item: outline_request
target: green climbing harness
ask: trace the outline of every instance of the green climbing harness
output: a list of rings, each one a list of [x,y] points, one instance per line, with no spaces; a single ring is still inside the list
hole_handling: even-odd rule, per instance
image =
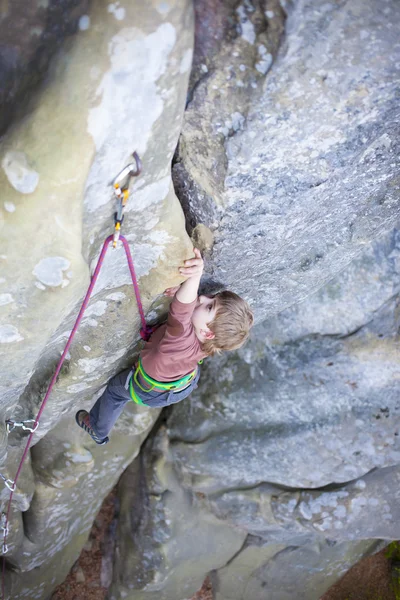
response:
[[[160,382],[151,378],[144,370],[140,358],[139,358],[137,367],[129,383],[130,394],[133,401],[138,404],[144,404],[143,402],[136,393],[134,388],[133,381],[143,392],[147,393],[154,390],[178,392],[186,388],[192,381],[196,377],[197,369],[186,375],[178,380],[170,382]],[[149,388],[144,388],[139,381],[139,375],[148,385],[152,386]]]

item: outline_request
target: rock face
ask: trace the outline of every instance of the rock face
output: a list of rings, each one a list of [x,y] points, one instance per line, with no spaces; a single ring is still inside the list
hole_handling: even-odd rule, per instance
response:
[[[192,227],[199,219],[215,229],[216,241],[213,256],[213,278],[237,289],[250,299],[260,320],[304,299],[339,272],[372,240],[391,228],[398,218],[399,181],[395,166],[398,155],[398,104],[396,98],[399,76],[397,40],[398,36],[399,6],[396,2],[368,3],[356,0],[323,4],[302,0],[297,2],[287,21],[286,40],[272,68],[265,77],[263,73],[272,62],[275,37],[267,40],[252,21],[254,11],[248,2],[240,6],[241,35],[237,44],[241,52],[224,47],[223,68],[207,73],[197,86],[186,112],[175,178],[184,180],[180,188]],[[272,24],[280,17],[280,10],[273,7],[265,12]]]
[[[22,0],[13,0],[13,2],[4,2],[1,7],[0,20],[0,104],[2,108],[0,118],[0,134],[2,135],[10,124],[10,120],[17,114],[21,115],[25,112],[32,94],[32,88],[38,85],[46,75],[51,57],[62,45],[66,38],[74,34],[78,30],[83,30],[87,24],[89,0],[61,0],[56,3],[45,0],[32,0],[28,4]]]
[[[169,5],[132,3],[125,7],[104,2],[95,2],[75,37],[55,57],[45,86],[41,89],[29,114],[8,131],[1,144],[0,175],[3,198],[1,209],[1,320],[0,327],[1,377],[0,399],[1,471],[7,478],[14,478],[27,436],[20,429],[6,436],[5,419],[20,421],[31,418],[36,414],[74,323],[105,237],[112,233],[115,203],[110,182],[130,160],[130,153],[137,149],[145,165],[142,176],[134,183],[122,230],[131,245],[146,311],[155,300],[149,319],[166,310],[166,302],[156,297],[168,286],[178,283],[177,266],[191,253],[192,245],[184,229],[184,218],[171,183],[170,164],[180,131],[193,47],[193,12],[189,1]],[[89,408],[112,373],[131,364],[139,348],[139,320],[124,252],[121,248],[108,253],[91,301],[35,435],[31,454],[23,469],[13,501],[8,543],[6,591],[13,600],[25,598],[48,598],[55,586],[62,581],[79,554],[103,498],[139,451],[142,442],[158,417],[158,410],[147,412],[130,405],[118,425],[106,450],[98,447],[74,425],[74,414],[79,407]],[[10,493],[5,486],[0,493],[3,511]]]
[[[377,547],[371,538],[397,539],[397,466],[399,462],[399,234],[399,183],[395,169],[398,159],[398,108],[394,100],[398,89],[398,5],[355,2],[326,4],[299,1],[289,12],[284,43],[262,86],[257,66],[250,71],[246,65],[256,50],[265,57],[253,20],[256,12],[247,3],[240,8],[240,36],[221,50],[223,71],[203,57],[205,77],[197,80],[187,109],[173,178],[183,204],[189,232],[201,221],[213,230],[215,239],[209,278],[244,294],[255,308],[259,322],[248,345],[241,351],[207,362],[198,392],[190,402],[177,405],[146,454],[147,461],[129,469],[121,483],[121,495],[125,496],[127,480],[146,481],[144,497],[122,505],[118,557],[110,598],[162,600],[190,597],[213,565],[214,590],[217,600],[317,599],[357,558]],[[131,513],[135,512],[135,531],[142,531],[132,548],[124,533]],[[245,68],[233,68],[237,43],[250,51],[239,56]],[[202,537],[212,524],[215,535],[208,545]],[[271,8],[268,19],[278,16]]]
[[[262,480],[292,487],[321,487],[333,482],[345,482],[361,476],[375,467],[398,464],[400,459],[398,390],[400,377],[398,335],[399,326],[398,299],[400,287],[397,275],[400,255],[399,231],[393,231],[370,247],[363,257],[355,261],[325,287],[306,301],[257,326],[250,344],[236,355],[215,360],[207,366],[207,374],[200,386],[200,401],[178,405],[170,421],[176,465],[184,481],[189,481],[196,491],[211,493],[227,488],[252,487]]]
[[[398,149],[399,4],[393,0],[382,2],[299,0],[295,3],[209,1],[196,4],[196,55],[189,83],[193,46],[193,8],[190,1],[109,3],[77,4],[76,34],[65,42],[52,62],[46,80],[24,118],[17,120],[0,142],[0,174],[4,202],[0,208],[1,245],[0,334],[1,474],[13,479],[27,438],[18,430],[6,436],[5,419],[24,420],[35,415],[72,328],[105,237],[111,233],[115,204],[109,183],[137,149],[145,168],[134,184],[122,227],[133,253],[144,304],[150,321],[167,310],[160,296],[164,288],[178,283],[177,268],[193,247],[186,231],[200,237],[208,253],[208,286],[232,288],[252,303],[258,320],[249,344],[238,352],[205,362],[200,387],[191,399],[162,414],[130,406],[119,421],[107,447],[97,447],[73,424],[76,409],[89,407],[115,371],[131,364],[140,348],[137,312],[123,249],[109,250],[92,300],[45,411],[13,497],[5,587],[9,598],[47,600],[79,555],[101,501],[119,478],[120,512],[110,600],[174,600],[190,597],[211,571],[217,600],[316,599],[356,560],[377,547],[376,539],[398,539],[399,389],[399,275],[400,267]],[[0,497],[3,511],[10,493],[4,487]],[[177,199],[171,180],[171,162],[179,139],[172,170]]]

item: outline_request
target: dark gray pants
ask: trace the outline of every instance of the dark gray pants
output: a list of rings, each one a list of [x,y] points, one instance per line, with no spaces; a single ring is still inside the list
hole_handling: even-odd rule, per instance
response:
[[[98,399],[89,413],[91,426],[100,438],[105,438],[113,427],[127,402],[131,400],[129,388],[129,382],[133,373],[132,369],[126,369],[111,379],[102,395]],[[199,367],[196,376],[188,387],[179,392],[161,391],[152,391],[144,392],[133,382],[135,392],[145,405],[149,407],[164,407],[181,401],[189,396],[192,391],[196,388],[200,375]]]

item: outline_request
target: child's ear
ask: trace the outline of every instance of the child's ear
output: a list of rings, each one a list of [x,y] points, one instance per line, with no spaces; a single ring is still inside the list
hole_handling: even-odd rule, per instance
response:
[[[208,329],[205,333],[205,335],[206,339],[210,340],[215,338],[215,333]]]

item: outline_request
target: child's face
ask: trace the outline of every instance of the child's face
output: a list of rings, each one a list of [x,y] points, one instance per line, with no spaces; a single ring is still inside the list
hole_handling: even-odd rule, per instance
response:
[[[217,302],[216,297],[200,295],[197,300],[197,303],[192,315],[192,322],[197,335],[202,339],[212,339],[215,335],[208,329],[208,324],[214,320],[217,310]]]

